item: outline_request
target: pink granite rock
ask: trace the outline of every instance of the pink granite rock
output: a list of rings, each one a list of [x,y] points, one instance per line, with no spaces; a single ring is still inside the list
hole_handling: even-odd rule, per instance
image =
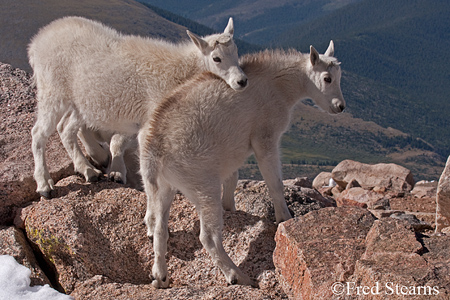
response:
[[[272,202],[266,183],[264,181],[244,180],[239,181],[235,196],[236,208],[250,213],[257,216],[266,218],[274,222],[275,222],[274,208]],[[324,196],[316,190],[301,186],[303,181],[303,180],[293,179],[295,180],[287,180],[283,181],[284,187],[284,195],[288,206],[293,216],[298,216],[303,215],[311,211],[326,207],[336,206],[335,200],[329,197]]]
[[[259,288],[240,287],[228,287],[222,273],[212,262],[210,257],[199,241],[199,219],[193,206],[182,195],[177,195],[172,206],[169,223],[170,234],[167,257],[171,289],[165,292],[156,291],[151,287],[149,276],[152,264],[152,242],[148,239],[143,219],[145,213],[146,197],[144,193],[109,182],[87,183],[77,176],[72,176],[58,182],[53,199],[40,201],[22,210],[21,216],[28,236],[32,243],[40,249],[49,264],[53,265],[58,275],[58,280],[66,292],[83,298],[102,299],[99,295],[106,295],[115,289],[121,290],[126,295],[137,294],[140,298],[157,295],[169,300],[178,291],[183,295],[216,295],[225,298],[229,295],[249,295],[248,299],[261,296],[274,299],[284,294],[276,278],[272,257],[276,227],[272,222],[244,211],[224,212],[223,244],[225,249],[235,263],[247,274],[259,284]]]
[[[40,266],[35,256],[33,251],[27,241],[25,236],[22,231],[13,227],[0,227],[0,255],[8,255],[14,257],[18,263],[23,265],[31,270],[31,274],[30,278],[31,282],[31,286],[38,285],[50,284],[49,280]]]
[[[364,252],[365,237],[375,219],[371,213],[365,209],[353,207],[340,207],[336,208],[325,208],[318,211],[313,211],[303,216],[284,222],[280,224],[275,238],[276,242],[276,248],[274,254],[274,262],[279,278],[284,290],[291,299],[329,299],[333,296],[331,287],[334,282],[347,280],[353,273],[356,262]]]
[[[387,218],[376,221],[369,232],[366,239],[366,251],[356,265],[354,275],[347,281],[354,283],[354,287],[358,286],[374,288],[375,289],[363,299],[404,299],[403,297],[410,299],[449,299],[450,293],[450,276],[437,274],[447,272],[450,268],[449,259],[444,248],[450,246],[450,237],[423,237],[418,239],[411,225],[405,221]],[[358,294],[355,287],[348,292],[346,296],[363,296]],[[441,249],[434,247],[437,243],[441,244]]]
[[[367,190],[360,187],[354,187],[345,190],[337,196],[336,195],[336,200],[337,206],[354,206],[366,208],[367,207],[371,208],[376,202],[384,198],[386,196],[383,194],[377,193],[370,190]]]
[[[412,173],[407,169],[401,166],[394,164],[386,164],[382,163],[373,165],[365,164],[350,160],[344,160],[335,167],[332,172],[332,177],[336,182],[339,185],[343,188],[352,180],[356,180],[363,188],[368,189],[372,188],[376,186],[395,191],[410,191],[414,185],[414,181]]]
[[[280,224],[276,236],[277,245],[274,254],[274,263],[284,291],[293,299],[407,299],[450,299],[450,259],[448,252],[450,245],[450,236],[428,236],[416,234],[409,221],[390,218],[375,219],[367,210],[353,207],[339,207],[337,208],[327,208],[311,212],[301,217]]]

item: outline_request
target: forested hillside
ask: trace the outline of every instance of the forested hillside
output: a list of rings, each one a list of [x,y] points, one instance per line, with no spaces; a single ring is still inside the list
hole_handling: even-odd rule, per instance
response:
[[[283,32],[291,28],[325,15],[339,8],[362,0],[316,0],[312,1],[308,0],[280,0],[276,1],[256,0],[241,1],[219,0],[201,0],[187,1],[169,0],[165,1],[151,0],[139,0],[140,2],[150,4],[166,10],[208,26],[217,30],[221,28],[221,24],[226,22],[229,16],[233,16],[237,24],[236,33],[237,37],[249,42],[267,46],[270,42]]]
[[[264,46],[257,46],[237,40],[240,54],[255,51],[271,44],[275,47],[294,47],[306,52],[312,43],[322,54],[331,39],[335,40],[336,54],[343,65],[342,90],[347,103],[346,112],[338,117],[319,112],[310,105],[299,106],[292,118],[292,128],[283,136],[282,144],[286,178],[300,176],[315,176],[319,171],[328,169],[342,159],[352,159],[367,163],[384,162],[394,162],[409,168],[421,179],[437,179],[441,172],[446,158],[450,152],[450,127],[446,118],[450,111],[447,62],[450,58],[449,5],[446,1],[367,0],[271,1],[253,0],[240,3],[229,1],[216,2],[196,1],[182,2],[169,0],[155,5],[169,6],[174,3],[185,10],[184,16],[200,8],[199,14],[213,13],[218,28],[212,29],[161,8],[150,5],[148,0],[142,0],[145,5],[132,0],[81,0],[75,3],[55,0],[45,0],[38,2],[19,0],[2,0],[0,12],[0,61],[31,71],[26,58],[26,47],[30,39],[40,27],[63,15],[79,15],[99,20],[123,32],[163,38],[175,41],[186,38],[186,28],[203,35],[222,30],[230,16],[234,16],[236,32],[256,26],[254,32],[269,32],[276,30],[277,34],[262,34]],[[254,173],[256,166],[250,164],[244,171],[245,177]],[[245,41],[249,41],[249,36],[243,34]]]
[[[350,76],[342,82],[344,93],[347,97],[348,111],[357,117],[373,121],[385,127],[391,126],[431,143],[436,151],[446,157],[450,152],[450,127],[447,119],[450,112],[450,87],[447,83],[450,79],[450,75],[447,69],[447,63],[450,59],[450,2],[446,1],[366,0],[345,7],[314,21],[286,32],[274,43],[288,47],[294,47],[307,52],[310,43],[324,49],[331,38],[335,40],[336,46],[336,54],[343,63],[342,67]],[[376,88],[367,92],[368,86]]]

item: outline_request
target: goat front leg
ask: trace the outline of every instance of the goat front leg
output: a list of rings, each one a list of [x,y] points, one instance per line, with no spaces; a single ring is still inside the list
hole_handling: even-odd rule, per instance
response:
[[[277,224],[292,218],[286,203],[284,196],[284,188],[282,180],[281,161],[280,162],[279,150],[276,143],[265,143],[265,145],[275,145],[271,147],[254,147],[255,154],[258,164],[261,173],[269,189],[269,192],[271,196],[275,211],[275,215]]]
[[[224,210],[230,211],[234,211],[236,210],[235,206],[234,193],[236,189],[239,174],[237,170],[223,183],[222,200],[222,205]]]
[[[198,211],[200,219],[200,241],[211,257],[213,261],[221,270],[225,277],[228,284],[254,285],[253,284],[252,280],[239,269],[233,262],[224,250],[222,242],[223,213],[221,204],[220,203],[220,184],[218,184],[215,192],[209,194],[197,195],[193,193],[186,196],[190,199],[194,199],[193,201]]]
[[[66,113],[60,121],[57,126],[58,132],[61,138],[62,142],[73,162],[75,171],[76,171],[82,174],[88,182],[96,182],[102,174],[102,172],[94,167],[92,165],[86,158],[83,154],[78,144],[77,139],[77,134],[79,130],[83,125],[79,123],[80,118],[75,110],[71,110]]]

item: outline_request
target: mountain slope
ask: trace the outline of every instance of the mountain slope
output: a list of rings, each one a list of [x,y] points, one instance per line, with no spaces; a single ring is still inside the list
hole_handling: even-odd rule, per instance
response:
[[[441,155],[447,156],[450,152],[450,127],[446,118],[450,113],[450,103],[448,99],[450,87],[447,83],[450,79],[450,75],[447,69],[447,63],[450,59],[450,17],[450,2],[441,0],[437,1],[419,0],[415,1],[399,0],[365,0],[335,11],[327,16],[288,31],[275,42],[278,44],[307,51],[310,43],[324,49],[331,38],[335,40],[337,57],[343,62],[342,68],[360,82],[351,82],[343,80],[342,85],[348,104],[348,111],[357,117],[376,122],[385,127],[391,126],[430,142]],[[391,98],[383,98],[376,94],[364,93],[364,87],[368,84],[376,84],[385,91],[390,91]],[[352,90],[360,91],[360,97],[354,97],[348,94]]]
[[[77,1],[57,0],[28,1],[23,0],[0,0],[0,61],[30,72],[26,51],[27,46],[32,36],[36,34],[39,28],[58,18],[68,15],[83,16],[101,21],[124,33],[165,38],[173,41],[187,38],[185,28],[161,17],[143,5],[133,0],[81,0]]]
[[[237,37],[251,43],[266,45],[279,34],[288,29],[327,14],[350,3],[361,1],[362,0],[281,0],[277,1],[259,0],[235,1],[225,0],[220,0],[208,1],[204,0],[186,1],[168,0],[164,1],[152,0],[140,0],[141,2],[150,4],[164,9],[196,21],[215,29],[219,30],[222,25],[230,16],[234,17],[237,25],[236,32]]]
[[[284,163],[291,166],[284,172],[289,177],[307,175],[311,177],[343,159],[352,159],[364,162],[396,162],[413,170],[421,178],[436,179],[442,171],[444,160],[433,152],[433,146],[416,137],[420,136],[413,130],[401,130],[409,134],[386,127],[401,128],[401,124],[412,127],[421,123],[410,117],[425,107],[422,103],[414,102],[415,93],[405,93],[400,86],[395,86],[390,82],[371,78],[366,74],[361,75],[354,67],[353,61],[359,61],[366,64],[365,69],[374,67],[372,61],[368,62],[354,57],[358,52],[347,51],[346,45],[358,46],[350,36],[335,40],[337,55],[343,63],[344,74],[342,84],[344,95],[348,103],[347,113],[333,118],[308,106],[299,106],[292,119],[293,127],[285,135],[282,142]],[[185,27],[173,23],[157,14],[196,29],[199,34],[208,34],[210,29],[198,27],[184,18],[180,18],[155,9],[156,13],[147,7],[136,2],[127,0],[110,0],[80,1],[75,4],[64,1],[50,0],[35,2],[0,0],[1,6],[9,9],[0,9],[0,60],[30,71],[26,57],[26,45],[40,27],[59,17],[66,15],[79,15],[100,20],[123,32],[167,38],[171,40],[186,38]],[[324,51],[329,40],[327,35],[313,42],[320,53]],[[365,48],[373,58],[369,48]],[[428,114],[423,114],[422,118],[427,118]]]

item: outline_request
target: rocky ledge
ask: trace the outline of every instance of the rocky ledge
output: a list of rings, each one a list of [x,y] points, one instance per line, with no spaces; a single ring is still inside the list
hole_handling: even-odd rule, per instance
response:
[[[374,168],[357,162],[344,161],[331,173],[320,174],[312,183],[304,177],[285,181],[285,198],[295,218],[276,226],[271,202],[265,182],[240,180],[235,195],[237,212],[224,212],[223,245],[233,261],[257,283],[257,287],[228,286],[218,268],[214,265],[199,241],[199,220],[194,208],[183,195],[178,194],[171,208],[167,259],[170,276],[170,289],[158,290],[151,286],[149,276],[152,264],[152,241],[147,238],[142,220],[145,213],[145,194],[132,188],[103,180],[90,185],[74,174],[71,162],[56,135],[50,140],[47,155],[51,173],[57,183],[53,200],[37,197],[33,180],[30,130],[33,125],[36,101],[29,74],[0,63],[0,111],[2,118],[0,137],[0,180],[2,188],[0,194],[0,253],[12,256],[20,263],[32,270],[32,285],[50,284],[54,288],[78,299],[358,299],[450,299],[450,237],[448,231],[446,187],[434,183],[414,183],[408,170],[396,165],[378,165]],[[434,234],[436,223],[436,194],[440,202],[438,223],[444,233]]]

